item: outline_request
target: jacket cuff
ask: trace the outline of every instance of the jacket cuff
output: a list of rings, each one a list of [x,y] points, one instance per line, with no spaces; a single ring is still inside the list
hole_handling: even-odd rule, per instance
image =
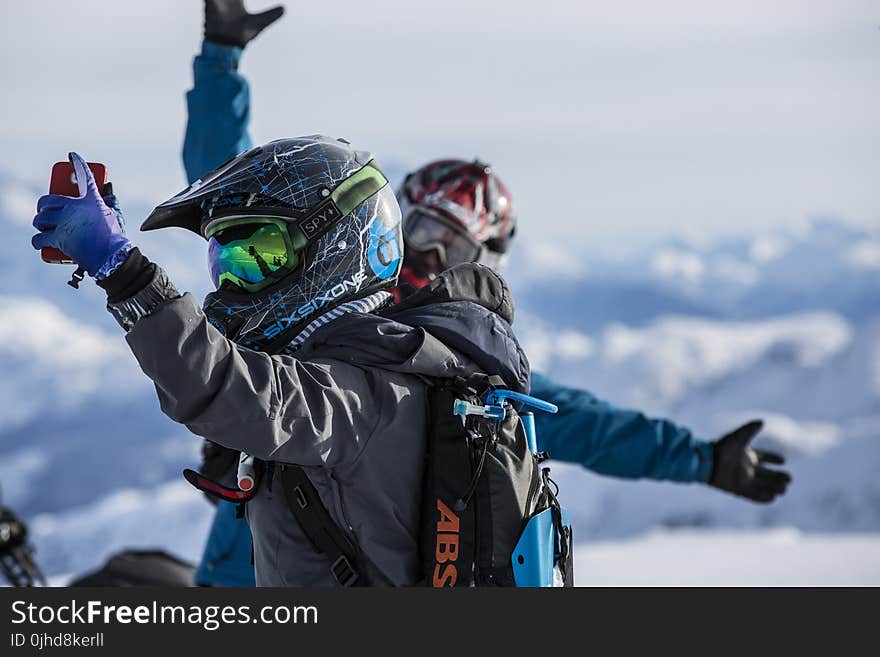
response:
[[[96,281],[103,281],[121,266],[127,259],[133,247],[130,242],[126,239],[123,244],[111,257],[106,263],[99,268],[95,275]]]
[[[128,253],[124,260],[119,264],[104,278],[96,280],[97,285],[105,290],[108,296],[108,303],[117,303],[135,295],[147,286],[151,281],[154,275],[155,265],[142,255],[137,247],[133,247]]]
[[[237,70],[244,48],[233,45],[230,45],[204,40],[202,46],[200,57],[219,67],[230,69]]]
[[[152,276],[148,284],[133,295],[118,301],[108,301],[107,308],[123,329],[127,332],[131,331],[139,320],[149,315],[166,302],[181,297],[163,269],[151,263]]]
[[[713,443],[700,441],[695,441],[694,447],[698,462],[696,467],[695,480],[701,482],[708,483],[712,473],[714,460]]]

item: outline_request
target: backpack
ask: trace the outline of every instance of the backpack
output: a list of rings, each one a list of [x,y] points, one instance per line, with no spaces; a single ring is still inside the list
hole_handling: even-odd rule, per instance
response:
[[[436,588],[470,586],[573,586],[572,535],[566,512],[560,506],[548,468],[540,466],[548,455],[536,451],[532,414],[518,412],[513,404],[555,413],[555,405],[505,389],[500,377],[480,374],[465,378],[436,380],[429,390],[429,431],[424,482],[421,539],[422,584]],[[332,574],[340,586],[392,584],[353,541],[334,522],[302,468],[288,464],[276,464],[288,505],[314,546],[328,557]]]

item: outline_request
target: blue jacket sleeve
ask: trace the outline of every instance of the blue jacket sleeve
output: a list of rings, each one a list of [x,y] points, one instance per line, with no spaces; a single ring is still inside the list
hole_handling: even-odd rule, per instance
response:
[[[187,94],[188,118],[183,149],[183,160],[188,180],[191,184],[205,173],[252,146],[248,130],[250,115],[250,97],[248,81],[237,71],[242,52],[241,48],[206,42],[202,46],[202,50],[193,62],[194,86]]]
[[[538,448],[557,460],[578,463],[599,474],[628,478],[646,478],[684,482],[705,482],[709,479],[712,463],[712,447],[710,443],[695,439],[689,430],[666,420],[651,419],[636,411],[619,409],[583,390],[565,387],[533,371],[531,389],[532,396],[552,402],[560,408],[558,414],[535,413]]]
[[[194,86],[186,95],[188,118],[183,148],[183,163],[190,183],[230,158],[252,146],[248,130],[250,115],[250,95],[247,80],[237,71],[242,52],[242,48],[203,42],[202,51],[193,62]],[[235,505],[219,501],[200,565],[196,574],[196,582],[201,585],[228,586],[255,586],[254,570],[250,564],[251,536],[246,519],[236,517]]]

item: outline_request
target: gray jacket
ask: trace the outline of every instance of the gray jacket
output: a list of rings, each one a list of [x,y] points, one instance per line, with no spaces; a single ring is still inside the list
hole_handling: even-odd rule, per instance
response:
[[[497,274],[477,264],[455,267],[399,305],[378,314],[348,313],[317,330],[294,355],[269,355],[237,346],[210,325],[193,297],[188,294],[165,303],[137,322],[126,338],[143,371],[154,381],[163,412],[198,435],[264,460],[302,465],[336,523],[349,531],[372,562],[396,585],[412,585],[419,579],[419,539],[422,479],[427,430],[426,394],[429,379],[481,373],[500,374],[511,389],[528,392],[529,364],[511,329],[514,308],[507,287]],[[259,586],[333,586],[327,559],[313,548],[289,510],[279,482],[264,476],[256,497],[248,503],[248,520],[253,534],[256,577]]]

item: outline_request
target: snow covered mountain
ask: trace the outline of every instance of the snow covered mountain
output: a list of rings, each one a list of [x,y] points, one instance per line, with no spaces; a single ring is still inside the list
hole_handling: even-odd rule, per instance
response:
[[[577,467],[552,465],[566,504],[573,510],[578,540],[609,540],[664,528],[795,528],[809,532],[880,532],[880,294],[880,236],[827,219],[790,234],[761,236],[709,245],[667,244],[613,262],[579,246],[518,245],[508,274],[518,301],[517,328],[536,369],[616,402],[675,419],[709,440],[748,418],[764,417],[767,428],[760,439],[788,455],[795,480],[788,497],[770,507],[750,505],[700,486],[620,481],[594,476]],[[0,315],[0,477],[4,500],[31,521],[43,565],[53,575],[88,569],[113,550],[126,545],[165,546],[193,559],[199,553],[211,508],[179,479],[180,470],[197,462],[198,440],[162,416],[151,385],[141,374],[118,329],[104,309],[103,293],[88,282],[75,291],[65,284],[71,268],[43,264],[30,247],[32,209],[41,189],[0,172],[0,231],[1,235]],[[179,287],[203,296],[208,289],[203,242],[181,230],[137,235],[134,240],[167,268]],[[122,202],[133,226],[147,213],[146,203],[128,203]]]
[[[610,259],[591,248],[588,241],[576,239],[558,256],[559,245],[516,243],[514,256],[517,266],[508,272],[521,306],[526,305],[537,314],[578,330],[594,330],[614,321],[639,325],[663,314],[695,315],[727,319],[754,319],[814,310],[831,310],[850,320],[861,321],[878,312],[880,300],[880,224],[874,231],[855,227],[833,219],[816,219],[797,229],[700,246],[681,242],[657,245],[649,250],[640,250],[624,258]]]

